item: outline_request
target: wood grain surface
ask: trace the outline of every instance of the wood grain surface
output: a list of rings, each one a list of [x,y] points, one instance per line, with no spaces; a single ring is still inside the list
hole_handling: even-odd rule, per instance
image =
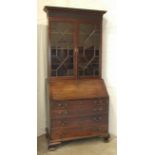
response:
[[[97,98],[108,97],[108,94],[104,83],[102,79],[83,79],[79,80],[59,80],[51,81],[49,84],[49,86],[50,98],[54,100],[69,100],[78,99]]]

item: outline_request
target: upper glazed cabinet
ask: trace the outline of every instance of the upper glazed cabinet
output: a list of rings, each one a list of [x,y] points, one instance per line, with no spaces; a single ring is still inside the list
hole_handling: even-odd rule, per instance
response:
[[[102,16],[105,11],[101,12],[91,11],[83,14],[83,12],[78,10],[74,10],[62,9],[58,11],[57,8],[52,8],[52,12],[49,7],[44,7],[48,14],[49,27],[48,32],[49,41],[48,46],[48,76],[52,79],[70,79],[93,78],[101,78],[101,53],[102,31],[101,33],[102,27]]]

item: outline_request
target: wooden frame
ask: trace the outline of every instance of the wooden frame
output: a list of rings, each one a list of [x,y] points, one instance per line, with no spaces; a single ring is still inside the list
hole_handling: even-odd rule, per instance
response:
[[[79,78],[78,71],[78,50],[77,52],[79,41],[78,35],[79,33],[79,28],[80,24],[85,23],[92,24],[96,23],[100,28],[100,39],[99,58],[99,76],[86,76],[80,77],[81,79],[86,78],[101,78],[102,72],[101,73],[102,59],[102,48],[101,44],[102,40],[102,27],[101,29],[102,14],[106,13],[106,11],[85,10],[77,9],[71,9],[52,7],[45,7],[46,12],[47,12],[49,24],[48,33],[48,41],[49,39],[48,46],[48,77],[51,79],[77,79]],[[74,25],[73,37],[74,61],[74,75],[72,76],[51,76],[51,41],[52,37],[50,33],[52,26],[52,21],[57,21],[70,23]],[[69,12],[72,12],[80,14],[81,19],[77,19],[73,17],[69,17],[67,16]],[[88,17],[91,13],[92,17],[96,17],[97,15],[97,18],[92,18],[93,19],[87,18],[87,19],[81,15],[83,15],[83,14],[87,16]],[[54,16],[50,15],[51,10],[53,12],[55,12]],[[66,10],[67,11],[67,15],[66,16],[60,16],[63,14],[64,15],[66,14]],[[58,15],[58,12],[62,12],[60,13]]]
[[[48,147],[50,150],[54,150],[56,145],[60,144],[65,141],[93,137],[102,137],[104,141],[108,141],[109,137],[108,126],[109,100],[109,96],[103,79],[101,79],[102,71],[101,73],[102,63],[102,16],[106,11],[91,10],[77,9],[66,8],[52,7],[45,7],[45,11],[47,12],[48,20],[48,76],[46,81],[47,95],[47,120],[48,124],[47,131],[48,143]],[[53,68],[57,71],[62,67],[63,62],[67,61],[66,57],[70,56],[69,52],[73,52],[71,56],[73,59],[74,68],[73,66],[74,76],[51,76],[51,69],[52,64],[51,59],[51,52],[53,44],[51,46],[52,36],[51,30],[52,28],[52,22],[56,22],[64,22],[71,23],[73,26],[72,40],[73,48],[69,51],[70,43],[67,48],[64,46],[67,51],[62,58],[57,55],[57,50],[61,45],[53,48],[55,58],[58,58],[58,62],[61,60],[60,65],[56,62],[54,65],[59,65]],[[90,33],[89,31],[85,33],[86,28],[84,28],[84,37],[81,38],[84,42],[95,32],[99,40],[96,45],[94,40],[87,44],[80,43],[80,30],[80,24],[90,24],[97,25],[97,32],[95,26],[90,26]],[[82,76],[79,76],[80,73],[78,73],[79,68],[78,63],[81,63]],[[96,74],[96,69],[92,68],[97,66],[97,72],[99,68],[99,74],[100,75]],[[79,57],[81,57],[81,62],[78,61]],[[85,76],[91,74],[96,76]],[[63,69],[67,70],[67,67]],[[88,68],[88,72],[84,72],[87,70]],[[83,32],[82,28],[81,32]],[[89,66],[91,63],[91,67]],[[98,31],[99,28],[99,35]],[[84,56],[87,55],[88,57]],[[82,66],[83,64],[84,68]]]
[[[48,46],[48,50],[49,48],[48,53],[50,60],[51,58],[51,54],[50,56],[51,52],[51,43],[52,39],[51,32],[52,24],[50,23],[55,22],[64,22],[73,24],[74,29],[75,29],[75,22],[77,21],[69,19],[65,18],[66,19],[59,17],[49,17],[49,23],[48,36],[50,44],[49,42]],[[74,56],[73,60],[74,64],[73,62],[74,66],[74,75],[72,76],[58,76],[54,77],[54,75],[52,78],[51,73],[52,69],[51,68],[51,60],[48,61],[48,77],[50,77],[52,79],[76,79],[77,75],[76,77],[76,70],[75,61],[76,63],[75,57],[76,59],[75,55]],[[73,32],[73,47],[75,47],[75,40],[76,36],[74,35],[76,35],[75,30]],[[74,53],[73,54],[75,54],[75,48],[74,50]]]

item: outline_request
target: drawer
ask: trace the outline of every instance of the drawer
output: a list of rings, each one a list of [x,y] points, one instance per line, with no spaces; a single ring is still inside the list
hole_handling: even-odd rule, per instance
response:
[[[51,127],[54,128],[70,128],[75,127],[73,128],[80,127],[85,127],[95,125],[107,125],[108,123],[108,115],[106,114],[102,115],[104,114],[100,115],[96,115],[81,117],[64,118],[62,119],[51,119]]]
[[[108,99],[106,98],[103,98],[99,99],[95,99],[83,100],[79,100],[63,101],[52,101],[51,104],[51,110],[56,110],[71,109],[90,109],[95,108],[102,105],[103,107],[104,105],[104,109],[107,110],[108,108]]]
[[[105,104],[101,105],[96,106],[87,108],[88,107],[84,106],[80,109],[69,109],[69,108],[57,110],[51,110],[51,119],[65,118],[78,117],[91,115],[108,113],[108,112],[107,108]]]
[[[103,125],[101,126],[93,126],[85,128],[82,127],[78,128],[63,128],[55,129],[51,129],[51,139],[63,139],[68,138],[73,139],[77,138],[82,137],[97,136],[102,135],[105,133],[107,133],[108,129],[107,126],[103,126]]]

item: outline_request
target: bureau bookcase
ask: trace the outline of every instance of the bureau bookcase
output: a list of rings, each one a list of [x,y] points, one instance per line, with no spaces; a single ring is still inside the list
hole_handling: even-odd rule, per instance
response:
[[[101,77],[102,61],[102,23],[103,15],[107,12],[105,11],[77,9],[54,7],[45,6],[44,10],[46,11],[48,20],[48,64],[47,68],[48,72],[48,76],[46,81],[47,95],[47,126],[48,148],[52,150],[59,144],[65,141],[73,140],[92,137],[101,137],[107,141],[109,137],[108,128],[109,102],[109,98],[104,81]]]

